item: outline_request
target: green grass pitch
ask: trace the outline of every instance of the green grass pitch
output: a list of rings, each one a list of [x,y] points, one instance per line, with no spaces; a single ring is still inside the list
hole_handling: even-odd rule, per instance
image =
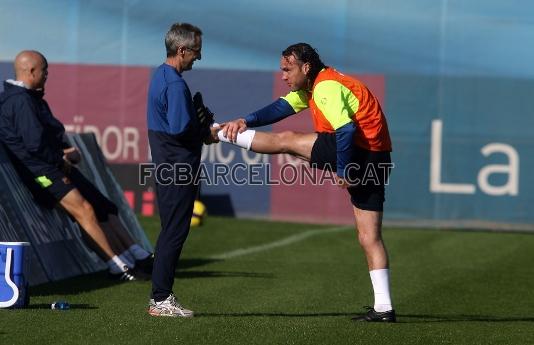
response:
[[[283,223],[210,217],[204,226],[192,230],[185,247],[175,281],[175,292],[183,304],[197,312],[194,319],[152,318],[145,312],[151,282],[133,282],[119,283],[108,280],[105,272],[32,287],[30,308],[22,310],[0,310],[0,344],[320,344],[534,344],[534,234],[448,231],[405,229],[385,229],[384,236],[390,255],[392,294],[398,318],[397,324],[369,324],[351,322],[350,317],[365,305],[372,305],[373,299],[367,268],[353,228]],[[159,229],[158,218],[142,218],[142,223],[151,241],[155,241]],[[49,303],[59,299],[67,300],[71,305],[69,312],[48,310]]]

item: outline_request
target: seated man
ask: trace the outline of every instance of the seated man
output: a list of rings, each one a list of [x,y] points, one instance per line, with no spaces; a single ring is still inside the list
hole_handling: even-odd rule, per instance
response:
[[[106,197],[88,180],[78,170],[70,167],[67,174],[72,184],[76,186],[80,193],[89,203],[94,209],[97,220],[112,248],[126,264],[131,270],[135,267],[139,269],[148,276],[152,271],[153,255],[135,243],[135,241],[124,227],[118,217],[118,209],[116,205]],[[43,207],[50,209],[56,208],[57,203],[56,198],[45,188],[36,181],[33,174],[22,164],[18,158],[8,151],[11,160],[21,180],[30,191],[35,201]],[[79,152],[74,146],[63,150],[65,154],[63,158],[72,164],[76,164],[80,162],[82,157]],[[87,236],[83,236],[84,241],[92,249],[104,260],[107,259],[105,255],[97,245]]]
[[[110,274],[121,280],[134,280],[149,277],[141,271],[129,268],[117,246],[113,247],[99,223],[99,217],[105,223],[114,217],[103,219],[102,214],[113,214],[116,207],[103,196],[93,193],[95,189],[66,158],[74,156],[73,150],[64,138],[64,127],[53,115],[47,103],[43,98],[48,66],[45,57],[37,51],[23,51],[17,55],[14,65],[16,80],[4,81],[4,91],[0,96],[0,139],[11,154],[32,175],[34,179],[48,195],[76,220],[89,239],[95,244],[101,256],[108,265]],[[140,252],[135,245],[131,252],[138,252],[134,258],[149,258],[149,253]],[[97,214],[88,198],[94,198],[93,205],[98,205]],[[133,247],[133,241],[126,240],[123,245]],[[109,234],[117,234],[117,223],[109,227],[116,230]],[[102,202],[102,198],[106,199],[108,203]]]

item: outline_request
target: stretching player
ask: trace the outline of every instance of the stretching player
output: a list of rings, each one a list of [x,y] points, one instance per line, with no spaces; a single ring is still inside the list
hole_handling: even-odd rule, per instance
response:
[[[390,296],[388,255],[381,236],[384,197],[389,169],[385,170],[386,174],[378,173],[379,181],[374,180],[361,183],[364,173],[369,166],[379,173],[391,165],[391,142],[385,116],[377,99],[361,82],[324,65],[316,51],[307,43],[300,43],[288,47],[282,54],[280,64],[283,79],[291,89],[290,93],[267,106],[242,118],[221,125],[222,129],[219,133],[220,140],[233,143],[258,153],[288,153],[310,162],[311,166],[320,169],[331,167],[336,171],[338,185],[349,192],[354,212],[359,242],[365,252],[375,297],[374,308],[369,307],[366,314],[352,318],[357,321],[395,322],[396,318]],[[271,133],[256,132],[246,129],[274,123],[308,108],[312,111],[315,133],[297,133],[293,132]]]

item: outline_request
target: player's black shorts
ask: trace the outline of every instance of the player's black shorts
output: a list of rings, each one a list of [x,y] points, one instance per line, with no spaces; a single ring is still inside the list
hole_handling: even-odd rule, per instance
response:
[[[52,208],[72,190],[76,188],[80,193],[92,206],[99,222],[104,222],[108,220],[108,214],[118,215],[118,211],[117,206],[100,192],[92,183],[83,176],[77,168],[71,167],[70,171],[64,174],[63,172],[57,170],[54,172],[41,176],[36,179],[41,188],[37,193],[46,195],[40,195],[36,198],[44,207]]]
[[[370,151],[355,146],[351,163],[346,171],[346,178],[352,186],[347,189],[351,197],[351,201],[354,206],[360,209],[375,211],[383,211],[383,204],[385,200],[385,186],[388,180],[391,168],[391,158],[389,152],[377,151]],[[318,133],[318,137],[313,146],[311,154],[310,165],[311,167],[323,170],[332,170],[335,174],[337,163],[337,147],[335,133]]]

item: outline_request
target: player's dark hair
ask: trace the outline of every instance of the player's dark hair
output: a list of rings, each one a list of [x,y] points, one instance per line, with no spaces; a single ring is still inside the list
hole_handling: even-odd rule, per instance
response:
[[[298,43],[290,46],[285,49],[282,53],[282,57],[288,57],[292,55],[299,61],[303,63],[310,63],[310,70],[308,74],[308,78],[313,82],[321,70],[327,66],[321,61],[318,51],[306,43]]]

